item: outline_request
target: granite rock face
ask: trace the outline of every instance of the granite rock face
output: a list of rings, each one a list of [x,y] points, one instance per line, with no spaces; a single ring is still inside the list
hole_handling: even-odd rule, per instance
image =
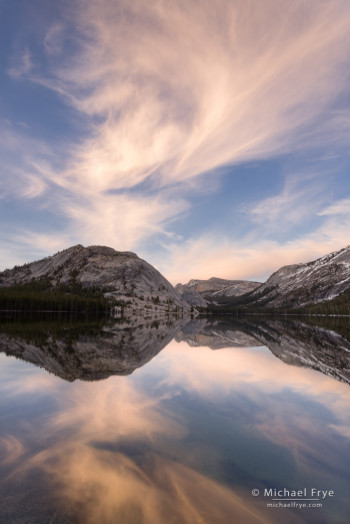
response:
[[[22,284],[45,278],[50,286],[54,287],[63,284],[69,285],[71,281],[80,284],[85,288],[97,288],[102,290],[106,297],[114,298],[137,310],[167,312],[171,313],[179,310],[190,311],[190,306],[178,294],[170,283],[152,266],[132,252],[119,252],[109,247],[99,246],[91,246],[85,248],[81,245],[77,245],[44,259],[0,272],[0,287]]]

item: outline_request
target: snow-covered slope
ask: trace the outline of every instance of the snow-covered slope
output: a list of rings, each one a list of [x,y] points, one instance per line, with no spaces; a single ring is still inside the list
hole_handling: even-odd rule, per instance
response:
[[[347,247],[337,252],[334,252],[316,260],[306,263],[302,263],[283,267],[271,275],[267,281],[254,291],[251,295],[251,303],[266,305],[270,307],[293,307],[316,303],[332,299],[340,294],[350,288],[350,246]]]
[[[191,308],[178,294],[170,283],[152,266],[132,252],[119,252],[109,247],[99,246],[91,246],[85,248],[81,245],[77,245],[41,260],[3,271],[0,275],[0,287],[26,283],[44,278],[48,282],[48,286],[55,286],[62,284],[79,283],[85,288],[93,287],[103,290],[105,296],[115,298],[126,303],[131,307],[148,310],[154,310],[171,312],[183,308],[186,312]]]

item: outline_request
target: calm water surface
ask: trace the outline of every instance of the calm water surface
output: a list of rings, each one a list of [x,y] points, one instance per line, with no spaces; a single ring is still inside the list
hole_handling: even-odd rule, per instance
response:
[[[154,321],[106,326],[69,323],[0,323],[0,484],[1,494],[0,523],[94,523],[146,524],[183,523],[187,524],[270,523],[347,524],[350,520],[350,375],[349,371],[350,349],[347,324],[319,328],[302,323],[262,322],[235,323],[200,320],[186,324]],[[322,507],[293,507],[297,502],[283,499],[298,499],[298,503]]]

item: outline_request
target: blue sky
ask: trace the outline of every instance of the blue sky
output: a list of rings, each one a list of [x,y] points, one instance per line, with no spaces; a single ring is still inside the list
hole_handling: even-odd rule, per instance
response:
[[[156,1],[96,0],[48,1],[0,0],[0,221],[0,269],[40,258],[75,244],[108,245],[118,250],[131,250],[154,265],[173,283],[211,276],[263,280],[282,265],[310,260],[350,244],[349,134],[350,4],[347,0],[280,0]]]

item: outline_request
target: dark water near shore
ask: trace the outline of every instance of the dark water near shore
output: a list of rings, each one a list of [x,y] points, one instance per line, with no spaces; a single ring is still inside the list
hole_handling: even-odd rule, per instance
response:
[[[0,322],[0,523],[94,523],[147,524],[180,523],[190,524],[265,523],[347,524],[350,520],[350,319],[329,319],[320,326],[319,321],[262,319],[226,320],[134,319],[112,322],[101,321],[87,322],[77,319],[26,319],[20,322],[3,317]]]

